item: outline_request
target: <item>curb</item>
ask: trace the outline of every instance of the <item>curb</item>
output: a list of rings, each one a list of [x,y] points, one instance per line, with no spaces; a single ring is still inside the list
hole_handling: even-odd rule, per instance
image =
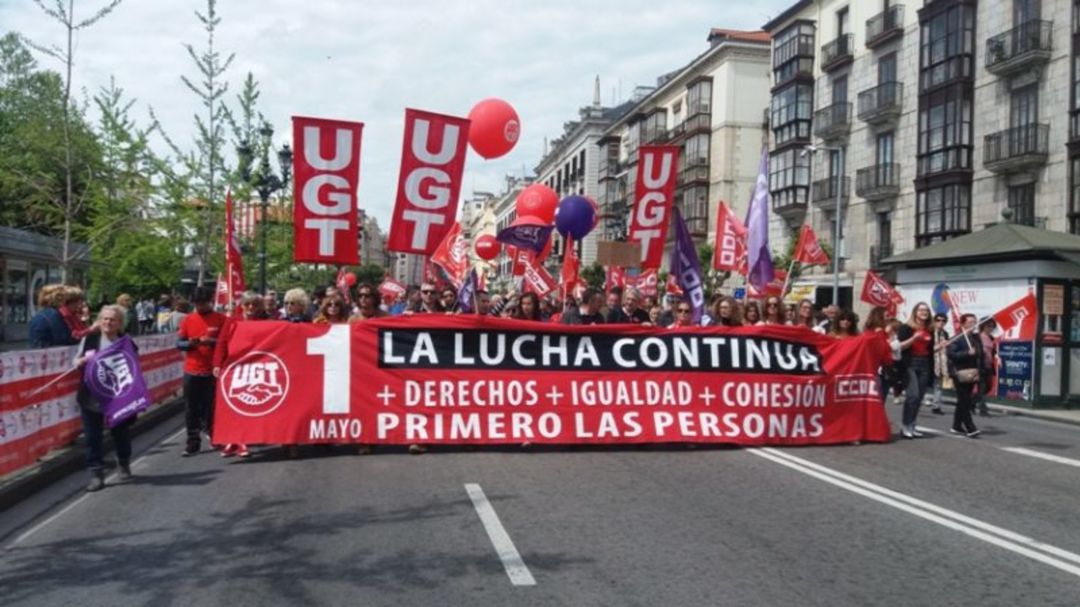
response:
[[[81,433],[74,443],[56,450],[45,456],[35,464],[20,471],[14,472],[7,478],[0,481],[0,514],[64,477],[77,472],[85,467],[84,443]],[[137,419],[130,432],[132,439],[146,432],[183,411],[184,401],[182,397],[175,396],[146,412]],[[105,453],[109,453],[112,447],[111,440],[106,431],[105,442]]]
[[[1080,426],[1080,413],[1075,418],[1059,415],[1063,411],[1075,411],[1068,409],[1055,409],[1043,410],[997,404],[992,402],[986,404],[991,411],[1001,415],[1024,417],[1074,426]],[[943,396],[942,404],[951,407],[955,407],[956,399],[950,396]]]

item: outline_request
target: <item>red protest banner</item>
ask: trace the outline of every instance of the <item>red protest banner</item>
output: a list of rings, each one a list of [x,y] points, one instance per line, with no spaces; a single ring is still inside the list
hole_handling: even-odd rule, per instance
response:
[[[650,297],[656,297],[658,290],[658,276],[656,270],[653,269],[642,272],[636,276],[624,276],[624,286],[628,289],[635,289],[641,296]]]
[[[293,162],[294,186],[294,261],[342,265],[359,264],[357,196],[363,123],[293,116],[293,138],[296,151]]]
[[[635,199],[629,231],[629,239],[641,241],[641,268],[659,268],[663,261],[664,246],[670,219],[678,168],[679,146],[642,145],[639,149],[639,167],[637,173],[635,191]]]
[[[230,355],[219,382],[213,439],[215,443],[360,443],[375,444],[620,443],[683,442],[794,445],[890,440],[890,431],[875,373],[890,354],[880,335],[868,334],[840,341],[796,326],[714,327],[668,330],[631,326],[562,326],[464,315],[377,319],[351,325],[318,325],[278,322],[240,323],[228,346]]]
[[[402,162],[396,201],[386,248],[391,251],[430,255],[449,230],[455,219],[467,151],[469,120],[406,108]]]

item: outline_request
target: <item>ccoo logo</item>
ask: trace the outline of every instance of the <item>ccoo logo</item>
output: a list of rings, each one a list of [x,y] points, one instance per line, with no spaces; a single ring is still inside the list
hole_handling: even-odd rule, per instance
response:
[[[229,407],[238,414],[250,417],[264,416],[274,411],[284,402],[289,390],[290,381],[287,367],[276,355],[266,352],[256,351],[247,354],[230,365],[223,374],[222,391],[225,400]]]

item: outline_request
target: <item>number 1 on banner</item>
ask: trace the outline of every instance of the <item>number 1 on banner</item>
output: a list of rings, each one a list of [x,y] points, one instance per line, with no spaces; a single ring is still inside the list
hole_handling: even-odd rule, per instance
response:
[[[323,375],[323,395],[322,408],[324,414],[348,414],[351,376],[350,369],[351,352],[350,325],[332,325],[325,335],[307,340],[307,355],[324,356]]]

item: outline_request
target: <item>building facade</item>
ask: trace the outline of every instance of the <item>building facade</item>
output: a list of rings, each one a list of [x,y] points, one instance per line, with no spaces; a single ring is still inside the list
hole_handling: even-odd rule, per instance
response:
[[[834,243],[835,217],[841,218],[842,304],[850,305],[867,269],[879,268],[881,259],[978,230],[1001,220],[1003,209],[1010,209],[1014,221],[1058,231],[1080,231],[1077,179],[1080,175],[1078,22],[1079,0],[934,0],[906,5],[888,0],[802,0],[764,26],[773,37],[770,166],[774,236],[784,237],[804,222],[811,224],[823,242]],[[818,303],[831,302],[832,268],[806,271],[801,280],[818,284]]]
[[[604,239],[612,240],[624,239],[632,210],[639,146],[645,144],[673,144],[681,147],[675,202],[695,239],[712,242],[714,238],[716,213],[720,201],[725,201],[739,215],[745,215],[757,176],[760,154],[765,135],[765,124],[762,113],[769,101],[769,39],[767,33],[713,29],[708,38],[709,48],[682,68],[660,77],[656,87],[642,95],[628,112],[609,127],[600,138],[599,199]],[[669,252],[673,232],[669,230]]]
[[[62,241],[56,238],[18,229],[0,227],[0,349],[25,347],[30,320],[37,311],[37,296],[42,286],[52,283],[59,283],[62,274],[59,253],[62,249]],[[89,246],[84,243],[72,242],[67,284],[85,287],[91,263]]]

